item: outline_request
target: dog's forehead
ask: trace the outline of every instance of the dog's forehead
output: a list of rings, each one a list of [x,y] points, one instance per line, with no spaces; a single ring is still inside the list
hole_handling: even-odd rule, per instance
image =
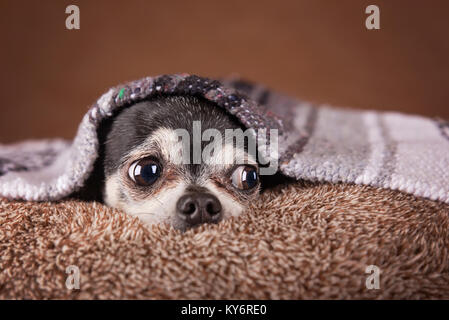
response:
[[[234,140],[219,132],[211,139],[206,141],[202,141],[202,136],[194,138],[183,129],[182,130],[162,127],[152,132],[143,143],[132,150],[126,157],[134,160],[149,156],[162,157],[164,161],[168,162],[172,164],[186,166],[192,171],[204,171],[204,167],[211,167],[215,169],[226,168],[240,162],[256,165],[257,162],[254,156],[246,151],[244,145],[237,144]],[[197,153],[197,157],[191,153]],[[196,143],[198,148],[194,146]],[[181,134],[184,132],[188,134]]]
[[[193,122],[200,122],[202,131],[212,128],[221,132],[229,128],[237,128],[241,127],[236,118],[225,111],[210,101],[193,97],[173,96],[175,97],[162,97],[156,100],[144,101],[136,104],[130,108],[137,124],[144,130],[149,130],[149,133],[162,127],[175,130],[180,129],[184,129],[191,131]]]
[[[144,144],[151,136],[156,134],[156,131],[162,128],[176,130],[185,129],[191,134],[193,122],[200,122],[202,131],[209,129],[213,129],[223,132],[227,129],[232,128],[240,128],[241,126],[235,118],[211,102],[193,97],[171,96],[173,97],[160,97],[154,100],[142,101],[131,106],[121,111],[113,120],[110,131],[105,142],[106,155],[105,160],[105,170],[108,175],[118,169],[127,155],[133,150]]]

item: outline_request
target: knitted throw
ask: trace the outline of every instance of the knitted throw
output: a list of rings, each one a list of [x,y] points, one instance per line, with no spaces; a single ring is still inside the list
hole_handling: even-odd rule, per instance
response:
[[[149,77],[112,88],[98,99],[82,120],[75,138],[70,142],[58,139],[52,140],[31,141],[10,145],[0,145],[0,196],[8,198],[40,201],[61,199],[81,189],[93,171],[99,152],[99,134],[105,121],[132,104],[155,95],[193,95],[208,99],[238,118],[245,127],[256,129],[277,129],[279,146],[275,160],[272,154],[264,154],[269,159],[277,161],[281,173],[297,179],[332,182],[348,182],[398,190],[418,196],[449,203],[449,123],[422,117],[389,112],[361,111],[314,105],[275,93],[261,86],[234,79],[219,81],[184,74]]]

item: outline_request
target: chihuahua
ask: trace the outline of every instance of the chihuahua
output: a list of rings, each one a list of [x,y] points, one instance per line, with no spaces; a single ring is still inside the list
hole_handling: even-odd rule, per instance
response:
[[[167,223],[179,230],[186,230],[204,223],[216,223],[227,218],[240,215],[258,195],[260,186],[257,157],[248,152],[248,141],[243,144],[234,143],[228,139],[214,139],[214,147],[209,149],[208,157],[204,157],[208,142],[203,139],[207,131],[224,135],[226,130],[240,130],[244,129],[237,119],[212,103],[202,98],[179,96],[160,96],[131,105],[117,115],[113,122],[105,140],[104,171],[105,179],[103,193],[105,204],[123,210],[147,223]],[[191,141],[200,141],[201,150],[194,146]],[[202,151],[203,157],[197,157]]]

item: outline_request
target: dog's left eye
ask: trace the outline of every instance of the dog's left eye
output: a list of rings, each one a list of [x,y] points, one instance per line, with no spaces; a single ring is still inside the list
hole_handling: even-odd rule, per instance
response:
[[[150,158],[146,158],[134,162],[129,168],[128,173],[131,179],[137,184],[143,186],[147,186],[151,185],[157,181],[160,176],[161,172],[161,167],[159,163],[155,160]]]
[[[249,166],[240,166],[236,168],[232,174],[231,179],[233,185],[237,188],[243,190],[247,190],[255,187],[258,183],[258,175],[257,170],[255,167]]]

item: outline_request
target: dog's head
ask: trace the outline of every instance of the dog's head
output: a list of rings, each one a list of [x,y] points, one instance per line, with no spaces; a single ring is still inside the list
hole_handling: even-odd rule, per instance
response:
[[[248,147],[253,141],[253,137],[245,132],[239,123],[230,115],[210,102],[192,97],[173,96],[158,98],[138,103],[122,111],[115,119],[106,140],[104,165],[105,177],[104,200],[109,205],[123,210],[129,214],[137,216],[147,223],[166,222],[178,229],[184,230],[202,223],[215,223],[230,217],[239,215],[258,194],[260,185],[256,155],[248,151]]]

